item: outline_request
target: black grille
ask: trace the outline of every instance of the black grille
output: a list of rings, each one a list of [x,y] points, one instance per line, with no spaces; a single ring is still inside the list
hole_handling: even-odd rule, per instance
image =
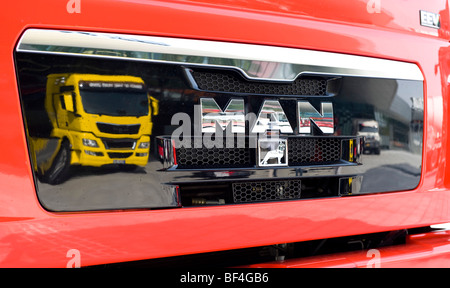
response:
[[[126,125],[118,125],[103,123],[97,123],[97,126],[100,132],[114,134],[136,134],[138,133],[140,128],[140,124]]]
[[[233,198],[234,203],[246,203],[264,201],[291,200],[294,199],[300,199],[301,193],[301,180],[282,180],[280,181],[242,182],[234,183],[232,184]]]
[[[255,94],[270,95],[293,95],[316,96],[323,96],[327,95],[327,80],[318,78],[299,78],[291,83],[270,83],[258,81],[248,81],[238,74],[232,71],[225,72],[223,71],[193,71],[192,74],[197,86],[200,90],[221,92]]]
[[[129,157],[134,153],[128,152],[130,153],[124,153],[112,152],[108,152],[108,156],[111,158],[120,159],[124,159]]]
[[[136,140],[130,139],[104,139],[102,140],[104,144],[106,149],[134,149],[135,147]]]
[[[329,164],[339,162],[341,159],[341,140],[337,138],[307,138],[300,137],[296,138],[288,138],[288,157],[290,166],[296,166],[314,164]]]
[[[229,168],[248,167],[252,164],[250,154],[250,150],[247,148],[209,148],[204,147],[200,148],[180,148],[176,150],[176,153],[178,168],[192,169],[199,168],[197,169],[212,168]]]
[[[181,147],[176,149],[176,158],[179,169],[193,169],[226,168],[253,167],[256,163],[255,154],[255,149],[247,148],[226,148],[225,142],[222,149],[217,147],[209,148],[202,146],[202,148],[189,148]],[[318,165],[337,164],[341,162],[344,155],[349,154],[348,147],[342,151],[342,138],[330,137],[317,138],[313,137],[288,137],[288,166]],[[356,159],[347,159],[348,157],[344,159],[355,163]],[[191,147],[194,147],[192,143]]]

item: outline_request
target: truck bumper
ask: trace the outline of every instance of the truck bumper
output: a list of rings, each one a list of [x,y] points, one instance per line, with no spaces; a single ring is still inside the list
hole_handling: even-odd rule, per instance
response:
[[[406,243],[377,249],[372,249],[353,252],[340,253],[293,259],[288,259],[281,261],[262,263],[245,266],[247,268],[446,268],[450,267],[450,230],[437,230],[435,231],[407,236]]]
[[[144,166],[148,164],[149,148],[139,148],[139,144],[143,142],[150,142],[150,137],[145,135],[133,140],[135,143],[133,149],[107,149],[101,138],[96,137],[89,133],[76,133],[76,137],[73,137],[71,165],[77,165],[99,167],[104,165],[117,164],[122,164]],[[98,147],[88,147],[83,144],[82,139],[85,138],[97,141]]]

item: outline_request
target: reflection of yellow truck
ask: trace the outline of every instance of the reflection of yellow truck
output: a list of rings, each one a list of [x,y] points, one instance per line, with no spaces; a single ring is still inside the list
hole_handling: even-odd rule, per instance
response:
[[[43,163],[35,159],[38,172],[47,183],[59,183],[64,177],[71,165],[94,166],[98,167],[108,164],[124,164],[136,166],[145,166],[148,161],[152,123],[151,119],[152,111],[156,112],[157,106],[148,94],[142,78],[130,76],[112,76],[85,74],[53,74],[48,76],[45,103],[45,109],[52,127],[51,133],[47,139],[32,139],[33,150],[37,153],[34,157],[39,158],[39,153],[48,153],[54,151],[50,161]]]

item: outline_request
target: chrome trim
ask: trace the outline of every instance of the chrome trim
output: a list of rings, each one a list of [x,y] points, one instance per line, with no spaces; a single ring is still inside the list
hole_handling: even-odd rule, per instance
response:
[[[334,134],[334,121],[333,106],[331,102],[321,102],[321,111],[319,112],[307,101],[298,101],[297,103],[299,134],[311,134],[312,129],[310,124],[313,123],[325,134]]]
[[[288,152],[287,139],[280,138],[274,139],[262,139],[258,139],[257,160],[257,167],[271,167],[288,166]],[[267,162],[272,159],[276,159],[276,163],[269,163]]]
[[[165,170],[166,174],[163,175],[161,179],[167,183],[177,184],[200,182],[237,181],[264,180],[288,179],[289,178],[295,179],[323,177],[347,177],[350,175],[363,174],[365,171],[363,166],[355,163],[343,163],[337,164],[314,166],[290,167],[286,166],[268,167],[215,169],[205,170],[177,170],[175,167]],[[240,175],[242,178],[233,177],[232,175]]]
[[[440,14],[426,11],[422,10],[420,10],[420,25],[427,27],[438,29],[440,29],[441,24],[440,21]]]
[[[276,81],[292,81],[302,74],[310,74],[387,78],[424,81],[423,76],[418,66],[412,63],[360,56],[335,53],[289,48],[238,43],[146,36],[91,32],[38,29],[29,29],[24,32],[16,48],[16,52],[30,52],[50,54],[57,54],[146,61],[188,65],[206,67],[221,67],[239,69],[248,79]],[[261,69],[272,65],[273,69]]]
[[[212,133],[216,133],[216,124],[224,131],[228,125],[231,124],[231,133],[245,133],[245,106],[244,99],[231,99],[228,103],[226,107],[222,112],[222,110],[217,103],[213,98],[200,98],[201,120],[201,132]]]
[[[349,177],[344,177],[339,179],[339,191],[338,195],[341,196],[346,196],[350,195],[359,194],[361,191],[363,176],[361,175],[355,175],[357,176]]]
[[[278,130],[282,133],[292,133],[294,132],[282,107],[278,100],[265,100],[259,112],[258,116],[251,129],[251,133],[264,133],[271,130]]]
[[[257,162],[253,167],[239,168],[218,168],[196,169],[180,169],[177,164],[175,142],[168,136],[158,136],[156,139],[159,151],[161,152],[159,161],[161,166],[158,170],[159,178],[162,183],[168,183],[177,184],[209,181],[213,182],[222,181],[235,181],[238,174],[240,179],[251,180],[286,178],[339,177],[343,177],[351,175],[360,175],[366,171],[361,158],[363,152],[362,147],[363,138],[357,137],[353,140],[346,137],[342,137],[342,145],[352,148],[355,147],[355,151],[356,155],[341,155],[340,163],[332,164],[297,166],[287,166],[288,162],[279,165],[258,167]],[[256,152],[258,161],[260,160],[259,152]],[[156,165],[156,161],[152,164]],[[288,151],[286,150],[286,156]]]

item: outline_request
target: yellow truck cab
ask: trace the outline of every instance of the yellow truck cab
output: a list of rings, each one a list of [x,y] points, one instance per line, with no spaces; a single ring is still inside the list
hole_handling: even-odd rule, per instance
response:
[[[148,162],[152,125],[151,116],[155,106],[148,93],[144,82],[141,78],[132,76],[80,74],[50,74],[47,79],[45,106],[52,129],[49,139],[34,139],[33,144],[39,152],[39,146],[45,147],[49,145],[50,139],[57,139],[51,163],[38,163],[37,169],[46,182],[56,184],[62,181],[71,165],[93,166],[98,167],[109,164],[116,164],[138,166],[145,166]]]

